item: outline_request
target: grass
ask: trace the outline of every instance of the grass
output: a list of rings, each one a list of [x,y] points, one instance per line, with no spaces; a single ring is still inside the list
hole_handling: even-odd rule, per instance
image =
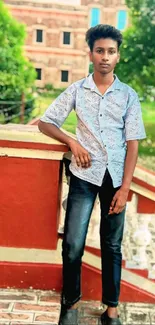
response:
[[[75,134],[76,130],[76,128],[77,120],[75,111],[72,111],[66,120],[63,125],[63,127],[66,131],[71,132]]]
[[[146,155],[155,157],[155,103],[153,102],[146,102],[142,103],[142,111],[145,128],[147,137],[146,139],[140,142],[139,149],[139,154],[142,156]]]
[[[155,102],[149,102],[145,101],[147,102],[142,102],[141,107],[142,105],[142,109],[143,117],[145,121],[145,122],[150,123],[151,123],[153,120],[155,124]]]
[[[142,103],[142,111],[145,128],[147,136],[147,138],[139,142],[139,163],[146,167],[155,171],[155,103],[153,102],[146,102]],[[37,116],[41,116],[54,99],[49,97],[38,96],[37,100],[36,101],[36,107],[33,111],[33,117]],[[67,131],[73,133],[75,133],[76,127],[76,120],[77,122],[75,111],[72,111],[66,120],[63,125],[63,128]]]
[[[35,109],[32,112],[32,118],[36,117],[37,115],[38,117],[42,116],[45,111],[49,105],[50,105],[53,100],[53,99],[50,98],[52,97],[48,97],[38,96],[36,99]]]

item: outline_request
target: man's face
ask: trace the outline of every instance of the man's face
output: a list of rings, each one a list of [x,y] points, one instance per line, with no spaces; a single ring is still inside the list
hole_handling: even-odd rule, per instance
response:
[[[95,70],[103,74],[107,74],[112,71],[114,70],[116,64],[119,62],[120,54],[119,54],[117,42],[109,38],[103,39],[105,38],[101,38],[101,39],[95,41],[94,45],[93,50],[94,51],[90,52],[90,59],[92,63],[93,61],[94,67],[94,72]]]

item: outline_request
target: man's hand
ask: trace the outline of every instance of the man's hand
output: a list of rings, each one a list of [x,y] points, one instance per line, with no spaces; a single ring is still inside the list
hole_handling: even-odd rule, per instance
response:
[[[90,155],[87,150],[82,147],[76,140],[72,139],[68,142],[69,146],[76,160],[77,165],[80,167],[87,168],[91,166],[91,159]]]
[[[115,194],[112,201],[110,207],[109,212],[110,216],[111,214],[115,214],[115,213],[117,214],[121,212],[122,212],[125,207],[127,201],[129,190],[129,189],[120,188]]]

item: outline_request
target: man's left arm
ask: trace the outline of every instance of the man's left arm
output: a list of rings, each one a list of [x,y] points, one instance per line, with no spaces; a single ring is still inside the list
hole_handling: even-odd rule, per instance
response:
[[[124,174],[122,183],[121,188],[117,191],[112,200],[109,212],[109,214],[118,213],[120,213],[124,208],[126,204],[134,171],[136,165],[138,154],[138,140],[140,140],[146,138],[146,136],[143,122],[142,117],[141,106],[137,95],[133,90],[131,94],[130,93],[130,98],[125,119],[125,136],[127,147],[127,151],[125,161],[124,170]]]
[[[127,152],[125,161],[124,174],[122,185],[120,189],[118,190],[113,198],[112,202],[110,207],[109,214],[117,213],[117,214],[121,212],[125,207],[127,201],[128,195],[130,188],[131,183],[138,156],[138,140],[131,140],[127,141]]]

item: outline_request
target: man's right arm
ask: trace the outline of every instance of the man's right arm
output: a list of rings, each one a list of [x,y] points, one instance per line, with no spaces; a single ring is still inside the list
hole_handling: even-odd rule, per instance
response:
[[[80,167],[87,168],[90,166],[91,162],[91,158],[87,150],[80,145],[77,141],[60,130],[60,126],[62,125],[64,121],[71,111],[74,104],[74,90],[73,86],[70,86],[68,90],[67,90],[58,97],[46,111],[43,116],[39,122],[38,127],[41,132],[50,137],[54,138],[59,141],[68,145],[68,146],[72,152],[76,160],[77,165]]]
[[[62,131],[55,125],[50,123],[46,123],[40,120],[38,124],[38,127],[41,132],[48,136],[52,138],[54,138],[59,141],[66,144],[70,147],[70,141],[73,140],[72,138],[67,135]]]
[[[63,132],[56,126],[49,123],[44,123],[46,122],[39,121],[38,127],[41,132],[50,137],[54,138],[59,141],[63,143],[67,144],[74,156],[76,160],[77,165],[80,167],[86,168],[90,167],[91,163],[91,158],[87,150],[80,145],[76,140],[71,137],[70,137]]]

